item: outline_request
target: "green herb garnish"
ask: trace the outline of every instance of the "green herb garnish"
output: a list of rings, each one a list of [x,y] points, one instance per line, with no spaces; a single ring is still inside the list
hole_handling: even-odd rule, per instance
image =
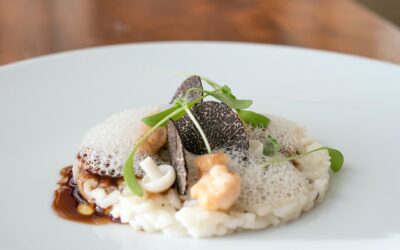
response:
[[[270,135],[268,135],[264,144],[263,150],[263,154],[267,156],[273,156],[277,154],[280,149],[280,147],[278,141]]]
[[[252,101],[250,100],[240,100],[236,99],[233,95],[226,93],[223,92],[223,89],[227,86],[223,86],[219,92],[203,90],[203,91],[211,96],[220,101],[223,102],[229,106],[234,109],[245,109],[251,106],[252,105]]]
[[[237,112],[242,121],[246,122],[245,123],[249,124],[254,127],[261,128],[267,128],[270,122],[270,119],[265,116],[252,111],[250,111],[238,109]]]
[[[288,157],[274,159],[266,163],[266,166],[283,162],[288,161],[295,160],[320,150],[327,150],[330,157],[330,161],[331,161],[330,167],[332,171],[337,172],[341,169],[344,163],[344,158],[341,152],[338,150],[328,147],[322,147],[315,149],[305,153]]]
[[[144,117],[142,120],[145,124],[152,127],[154,126],[166,117],[175,111],[181,108],[181,106],[175,104],[174,106],[165,110],[150,116]],[[181,112],[180,112],[170,118],[175,121],[176,121],[183,117],[186,113],[182,108]],[[209,95],[202,95],[204,96],[198,98],[195,100],[186,104],[190,108],[201,100],[208,96]],[[165,125],[167,121],[165,121],[161,126]]]
[[[336,172],[340,171],[344,163],[344,158],[341,152],[335,149],[326,147],[324,148],[328,150],[328,153],[331,159],[330,158],[331,162],[330,168],[331,166],[332,171]]]

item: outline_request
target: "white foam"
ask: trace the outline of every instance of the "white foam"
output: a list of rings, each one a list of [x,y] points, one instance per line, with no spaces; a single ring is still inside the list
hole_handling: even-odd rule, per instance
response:
[[[307,180],[296,168],[291,162],[286,162],[268,166],[263,166],[262,162],[269,160],[266,156],[263,160],[257,157],[249,156],[246,165],[237,163],[237,159],[232,157],[229,165],[231,169],[239,174],[241,178],[241,194],[235,205],[236,208],[241,211],[253,212],[259,215],[264,215],[270,212],[270,210],[283,206],[297,199],[302,196],[308,197],[310,193],[309,184]]]
[[[78,155],[85,159],[85,167],[90,169],[94,172],[109,176],[118,177],[122,176],[122,168],[124,163],[128,157],[138,139],[141,135],[140,125],[142,124],[141,119],[145,116],[159,111],[159,106],[149,106],[147,107],[134,109],[118,113],[113,115],[104,121],[98,124],[87,132],[84,137]]]
[[[250,127],[252,126],[246,126],[246,130],[251,140],[259,140],[264,144],[267,136],[270,135],[277,140],[281,148],[281,152],[287,155],[293,155],[297,152],[304,152],[304,147],[311,143],[308,141],[304,141],[304,139],[309,137],[305,137],[305,130],[297,124],[286,119],[275,115],[267,115],[271,120],[271,121],[267,129],[255,128]]]

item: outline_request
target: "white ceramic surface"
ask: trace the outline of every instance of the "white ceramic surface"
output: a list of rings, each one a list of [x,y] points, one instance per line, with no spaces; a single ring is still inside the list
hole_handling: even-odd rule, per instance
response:
[[[334,249],[338,247],[356,249],[400,249],[400,166],[398,157],[400,149],[400,67],[390,64],[356,57],[297,48],[234,43],[173,42],[115,46],[77,51],[48,56],[0,67],[0,174],[0,249],[181,249]],[[303,124],[314,137],[326,144],[340,149],[345,156],[345,165],[340,173],[332,175],[330,188],[324,202],[294,222],[284,226],[260,231],[239,233],[229,236],[209,239],[173,238],[160,234],[138,233],[123,225],[93,226],[65,221],[56,216],[50,207],[60,168],[72,162],[83,135],[89,128],[113,113],[138,105],[168,102],[183,77],[145,71],[149,67],[199,73],[221,83],[228,83],[239,97],[254,99],[254,110],[278,114]]]

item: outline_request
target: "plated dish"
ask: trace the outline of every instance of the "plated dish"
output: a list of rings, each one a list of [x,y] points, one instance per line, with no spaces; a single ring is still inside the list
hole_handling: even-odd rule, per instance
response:
[[[399,111],[400,70],[397,65],[346,55],[292,47],[234,43],[196,42],[170,42],[166,43],[148,43],[81,50],[44,57],[0,67],[0,145],[2,160],[1,169],[4,177],[0,183],[1,204],[0,209],[0,248],[13,250],[28,249],[52,249],[67,250],[79,248],[92,249],[163,249],[167,246],[176,249],[245,249],[249,247],[276,249],[398,249],[400,226],[398,191],[398,178],[400,171],[395,161],[388,159],[397,155],[400,142],[397,135],[400,121],[396,115]],[[117,224],[93,225],[67,221],[56,215],[51,207],[60,169],[74,163],[84,136],[90,129],[114,114],[126,110],[140,108],[150,105],[164,109],[185,77],[145,71],[150,67],[173,69],[205,75],[219,82],[228,84],[238,99],[253,99],[253,104],[248,110],[265,113],[273,125],[274,116],[284,117],[307,129],[307,134],[322,144],[339,149],[345,157],[345,165],[339,173],[329,173],[329,187],[322,201],[297,219],[279,226],[258,230],[247,230],[224,236],[203,238],[196,240],[191,237],[166,237],[161,233],[136,232],[128,225]],[[219,101],[210,97],[208,101]],[[204,89],[212,89],[207,84]]]
[[[329,183],[329,170],[339,171],[343,164],[343,157],[340,151],[322,145],[309,136],[300,125],[280,117],[261,114],[248,110],[253,101],[238,99],[227,85],[220,85],[207,78],[194,75],[186,79],[176,91],[169,105],[149,106],[124,111],[113,115],[89,130],[84,137],[73,165],[60,170],[62,176],[55,194],[53,207],[60,216],[67,219],[98,224],[112,221],[130,225],[134,230],[197,237],[206,237],[230,234],[238,231],[259,229],[279,225],[298,218],[302,213],[311,209],[324,199]],[[204,85],[212,88],[207,90]]]

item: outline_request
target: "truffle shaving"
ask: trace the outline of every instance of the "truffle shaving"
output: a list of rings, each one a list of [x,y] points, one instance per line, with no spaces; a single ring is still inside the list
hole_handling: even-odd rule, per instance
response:
[[[203,89],[201,79],[199,76],[191,76],[185,80],[180,86],[175,93],[173,98],[170,103],[173,103],[176,98],[183,98],[188,90],[191,88],[198,88]],[[202,96],[202,92],[196,91],[192,91],[188,96],[188,101],[190,102]]]
[[[196,104],[192,109],[193,114],[198,121],[206,136],[210,144],[211,149],[217,149],[231,147],[248,149],[249,145],[248,137],[244,125],[236,113],[227,104],[214,101],[208,101],[206,102]],[[179,120],[175,122],[176,127],[179,132],[184,147],[191,153],[199,155],[207,152],[204,142],[199,132],[187,114]]]
[[[188,183],[187,178],[188,177],[184,150],[182,142],[179,134],[173,122],[170,120],[168,123],[168,144],[170,155],[170,159],[171,165],[175,168],[176,174],[176,184],[178,191],[179,195],[184,195],[186,192]]]

